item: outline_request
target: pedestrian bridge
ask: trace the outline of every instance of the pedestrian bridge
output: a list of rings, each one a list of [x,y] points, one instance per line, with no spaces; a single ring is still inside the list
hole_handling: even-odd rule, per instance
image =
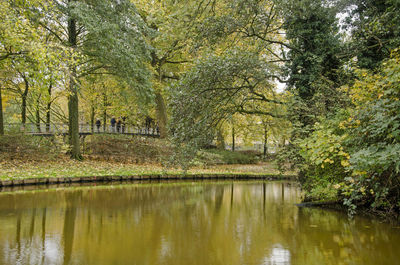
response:
[[[97,134],[114,134],[133,135],[149,137],[159,137],[160,135],[158,128],[148,127],[142,127],[131,125],[112,126],[110,125],[97,127],[96,125],[92,126],[89,124],[79,124],[79,134],[82,136]],[[28,135],[43,136],[64,135],[68,135],[68,125],[60,123],[55,124],[33,123],[28,123],[24,124],[18,123],[5,123],[4,126],[5,132],[10,134],[15,133],[23,133]]]

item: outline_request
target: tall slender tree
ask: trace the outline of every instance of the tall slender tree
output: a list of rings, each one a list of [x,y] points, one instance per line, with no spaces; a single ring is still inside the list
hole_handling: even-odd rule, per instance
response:
[[[81,159],[79,137],[79,118],[78,114],[79,98],[79,79],[84,76],[92,74],[113,74],[123,79],[141,96],[145,98],[151,95],[148,79],[150,74],[147,65],[150,59],[149,52],[150,48],[145,37],[152,34],[139,15],[135,6],[128,0],[115,1],[69,0],[54,1],[54,8],[38,9],[37,23],[49,32],[63,45],[68,48],[69,52],[65,62],[68,66],[69,71],[67,79],[68,85],[69,137],[71,148],[71,158]],[[43,10],[48,11],[42,16]]]

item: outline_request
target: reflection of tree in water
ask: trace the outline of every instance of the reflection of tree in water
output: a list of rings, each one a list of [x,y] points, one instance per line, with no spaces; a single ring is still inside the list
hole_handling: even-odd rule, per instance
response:
[[[215,190],[215,200],[214,215],[218,215],[220,212],[220,211],[222,204],[223,197],[224,195],[224,191],[225,187],[223,186],[217,186]]]
[[[46,230],[46,224],[47,212],[47,208],[43,208],[42,219],[42,227],[41,232],[42,230],[41,238],[42,246],[41,250],[43,254],[45,250]],[[44,264],[45,256],[46,255],[42,255],[41,263]]]
[[[230,196],[231,194],[230,203],[230,207],[232,210],[233,204],[233,197],[234,199],[233,193],[234,189],[234,185],[232,182],[231,187]]]
[[[400,238],[399,233],[392,233],[389,226],[379,224],[377,220],[371,220],[359,217],[349,221],[345,213],[331,211],[322,209],[304,208],[299,208],[298,218],[299,222],[296,228],[290,247],[293,251],[293,256],[299,264],[305,263],[312,264],[396,264],[392,262],[397,259],[398,247],[390,243],[393,240],[398,241]],[[392,235],[390,240],[386,235]],[[314,257],[310,263],[310,256]]]
[[[10,207],[17,214],[8,220],[17,228],[11,231],[1,230],[0,249],[6,240],[13,242],[13,249],[9,252],[7,264],[15,264],[11,253],[20,253],[20,259],[24,261],[34,260],[40,263],[51,264],[52,260],[41,255],[40,259],[28,258],[31,253],[48,251],[49,247],[45,240],[57,243],[60,248],[58,253],[61,259],[52,263],[110,264],[114,263],[123,264],[260,264],[272,264],[281,261],[283,265],[289,259],[292,264],[342,264],[350,264],[359,257],[361,264],[380,264],[380,260],[396,258],[396,245],[391,242],[400,242],[400,236],[384,226],[360,218],[350,223],[345,215],[316,209],[298,208],[294,205],[299,196],[297,189],[281,182],[268,183],[228,182],[211,184],[198,183],[115,186],[95,188],[69,189],[62,191],[31,194],[21,194],[14,202],[6,197],[3,201],[7,204],[0,205],[0,213]],[[34,215],[32,205],[41,207]],[[37,214],[42,222],[34,219]],[[0,263],[4,262],[0,253]],[[61,240],[56,240],[58,234]],[[371,228],[364,228],[367,224]]]
[[[75,223],[77,208],[76,210],[77,204],[76,195],[72,193],[67,193],[65,197],[66,205],[64,219],[63,234],[62,234],[64,250],[63,253],[64,253],[63,264],[69,264],[71,259],[75,230]]]
[[[16,237],[17,251],[17,255],[18,259],[20,258],[21,254],[21,213],[19,210],[17,214],[16,227]]]
[[[35,223],[36,215],[36,209],[35,207],[32,211],[30,223],[29,235],[30,243],[32,242],[34,234]]]

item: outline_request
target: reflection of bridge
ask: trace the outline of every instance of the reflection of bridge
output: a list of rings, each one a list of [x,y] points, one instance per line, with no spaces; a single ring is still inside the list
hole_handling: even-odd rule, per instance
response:
[[[103,125],[99,127],[95,125],[93,127],[89,124],[79,124],[79,132],[80,136],[83,136],[97,134],[113,134],[134,135],[152,137],[159,137],[159,132],[158,128],[146,127],[145,128],[136,126],[128,125],[123,124],[119,126],[103,126]],[[64,135],[64,136],[68,134],[68,124],[47,124],[39,123],[41,124],[31,123],[22,124],[20,123],[10,123],[8,124],[4,124],[4,128],[6,132],[13,133],[23,133],[28,135],[43,136]]]

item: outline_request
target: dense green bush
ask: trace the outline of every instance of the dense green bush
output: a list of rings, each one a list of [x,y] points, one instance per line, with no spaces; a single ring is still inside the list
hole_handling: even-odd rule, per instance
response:
[[[352,150],[350,162],[353,176],[345,183],[353,189],[347,193],[347,204],[363,204],[370,205],[376,210],[383,210],[387,212],[399,212],[400,200],[400,81],[400,59],[399,52],[395,51],[391,59],[385,61],[378,74],[362,71],[360,79],[353,87],[354,93],[364,97],[357,97],[353,96],[356,107],[352,121],[348,123],[349,140]]]
[[[303,174],[300,179],[303,189],[307,192],[306,196],[315,200],[332,199],[332,193],[334,184],[342,182],[345,177],[349,175],[349,160],[350,156],[348,152],[348,147],[345,142],[348,136],[345,130],[338,125],[348,116],[347,112],[343,111],[332,117],[326,118],[315,124],[313,132],[306,138],[295,142],[300,148],[300,154],[303,158],[303,162],[300,166],[300,170]],[[329,189],[329,192],[324,192]]]
[[[236,151],[234,152],[226,150],[214,149],[210,149],[206,150],[202,150],[198,152],[196,157],[193,163],[199,165],[204,165],[227,164],[252,164],[257,163],[260,159],[261,155],[256,152],[248,152],[242,151],[244,152]]]
[[[309,196],[315,199],[327,199],[323,196],[329,188],[335,190],[337,199],[341,199],[348,208],[350,213],[354,213],[357,207],[361,206],[368,207],[376,211],[381,211],[385,213],[398,213],[400,209],[400,59],[399,52],[395,51],[392,57],[383,63],[379,72],[358,71],[358,80],[348,90],[354,105],[346,111],[340,111],[334,117],[326,118],[316,124],[310,136],[297,142],[304,162],[300,167],[304,175],[303,186]],[[332,197],[332,193],[328,193],[327,197]]]

